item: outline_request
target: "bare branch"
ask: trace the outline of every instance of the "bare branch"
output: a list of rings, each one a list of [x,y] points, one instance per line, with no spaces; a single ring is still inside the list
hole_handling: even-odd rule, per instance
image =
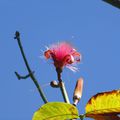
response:
[[[16,31],[14,39],[17,39],[18,45],[20,49],[23,59],[27,68],[29,74],[25,76],[20,76],[16,71],[15,73],[18,78],[18,79],[25,78],[23,79],[30,77],[34,83],[37,88],[42,99],[44,103],[47,103],[48,102],[39,84],[38,83],[37,79],[35,77],[33,73],[32,75],[32,70],[31,70],[25,55],[22,45],[20,39],[20,33],[17,31]]]

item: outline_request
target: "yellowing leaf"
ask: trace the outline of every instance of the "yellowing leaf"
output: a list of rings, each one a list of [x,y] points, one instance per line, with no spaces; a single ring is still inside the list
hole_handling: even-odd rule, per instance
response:
[[[50,102],[46,104],[45,104],[34,113],[33,118],[32,120],[65,120],[70,119],[79,118],[78,111],[76,107],[70,104],[65,103],[61,102]]]
[[[120,120],[120,117],[119,117],[116,115],[120,114],[120,90],[114,90],[112,91],[100,93],[97,94],[90,99],[87,104],[85,110],[86,108],[86,117],[90,117],[95,119],[96,120]]]

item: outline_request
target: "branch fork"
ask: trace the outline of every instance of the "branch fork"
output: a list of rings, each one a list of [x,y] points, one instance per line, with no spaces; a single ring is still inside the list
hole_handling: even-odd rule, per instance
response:
[[[38,82],[35,76],[34,75],[34,71],[32,71],[29,65],[24,52],[21,42],[20,37],[20,33],[17,31],[16,31],[14,39],[16,39],[18,43],[18,45],[19,47],[24,61],[28,71],[28,74],[24,76],[21,76],[19,73],[15,72],[16,75],[19,80],[22,79],[27,79],[29,76],[31,78],[37,88],[38,91],[44,103],[47,103],[48,102],[47,99],[44,94],[39,84],[38,83]]]

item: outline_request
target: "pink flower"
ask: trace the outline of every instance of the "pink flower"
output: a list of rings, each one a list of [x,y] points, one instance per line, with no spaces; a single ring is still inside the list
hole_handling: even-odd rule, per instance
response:
[[[65,66],[74,71],[75,71],[78,69],[72,65],[79,62],[80,62],[80,57],[81,57],[80,53],[77,52],[69,43],[65,42],[60,42],[62,43],[53,44],[55,45],[49,46],[51,47],[47,49],[44,53],[45,58],[48,59],[52,59],[54,63],[54,66],[57,68],[61,68],[61,69]]]

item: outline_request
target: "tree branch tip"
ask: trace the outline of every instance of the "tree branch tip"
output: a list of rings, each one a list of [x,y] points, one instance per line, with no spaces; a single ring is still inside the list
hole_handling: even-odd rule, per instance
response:
[[[19,80],[22,78],[20,76],[16,71],[14,72],[16,76],[18,79]]]
[[[18,39],[20,36],[20,34],[18,30],[17,32],[16,30],[14,39]]]

